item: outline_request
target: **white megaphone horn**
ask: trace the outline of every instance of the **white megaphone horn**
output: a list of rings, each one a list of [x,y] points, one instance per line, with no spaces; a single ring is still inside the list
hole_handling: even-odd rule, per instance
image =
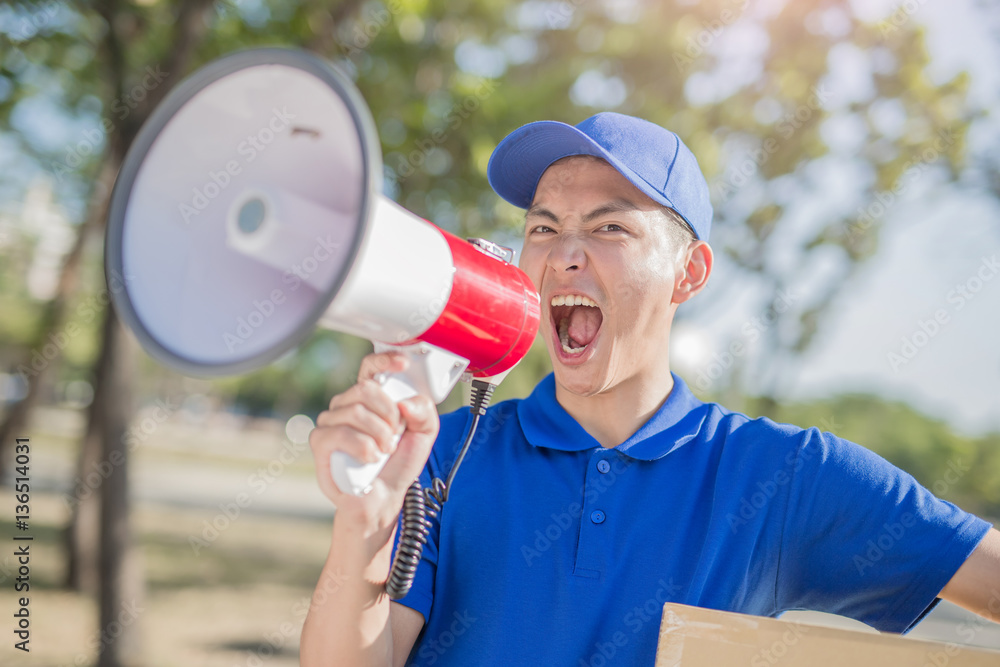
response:
[[[258,49],[226,56],[195,72],[171,92],[143,126],[124,160],[111,199],[105,257],[109,284],[124,284],[111,292],[117,312],[152,356],[183,373],[200,376],[236,374],[262,367],[303,341],[317,325],[406,350],[412,362],[407,373],[379,377],[388,393],[398,401],[422,391],[440,403],[462,375],[497,380],[522,359],[532,343],[539,323],[539,298],[529,279],[495,246],[482,240],[467,243],[409,212],[380,193],[383,171],[378,139],[368,108],[350,80],[321,59],[293,49]],[[363,494],[385,462],[364,466],[345,455],[334,455],[333,476],[341,490]]]

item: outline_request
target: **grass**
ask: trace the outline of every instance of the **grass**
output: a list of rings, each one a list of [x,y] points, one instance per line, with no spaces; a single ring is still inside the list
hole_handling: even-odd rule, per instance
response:
[[[191,526],[201,524],[205,511],[139,505],[132,516],[137,559],[144,581],[144,593],[134,606],[141,651],[141,664],[151,667],[193,666],[289,666],[298,664],[298,639],[306,607],[328,547],[329,525],[325,521],[290,519],[244,514],[197,556],[188,542]],[[32,516],[31,533],[30,654],[14,650],[9,637],[18,595],[13,590],[16,562],[0,559],[0,606],[4,611],[6,640],[0,650],[0,664],[30,667],[94,664],[99,637],[96,601],[89,596],[60,589],[63,573],[62,528],[66,519],[66,508],[55,496],[35,494],[32,499]],[[2,521],[3,535],[9,536],[16,532],[11,521]],[[14,501],[8,488],[3,491],[3,507],[12,507]]]
[[[178,506],[133,501],[131,527],[135,547],[131,564],[140,593],[123,619],[137,631],[136,665],[144,667],[287,667],[298,664],[298,641],[306,609],[329,546],[331,519],[283,517],[261,511],[259,504],[245,510],[197,553],[188,540],[219,515],[219,506],[182,506],[198,489],[174,487]],[[29,428],[33,445],[30,531],[20,532],[14,526],[14,489],[0,486],[0,619],[0,665],[14,667],[73,667],[95,664],[100,638],[97,600],[93,596],[62,589],[66,564],[62,533],[69,520],[69,509],[59,495],[43,492],[42,478],[63,480],[58,485],[69,485],[82,419],[63,411],[40,411]],[[191,483],[211,484],[216,473],[224,491],[251,491],[240,481],[275,458],[286,440],[278,428],[237,432],[187,426],[174,420],[163,424],[131,454],[134,472],[173,474],[188,469],[212,473]],[[13,649],[13,615],[21,595],[28,595],[31,625],[30,654]],[[17,569],[12,534],[30,534],[30,592],[14,592]],[[284,486],[316,485],[308,448],[283,473]],[[141,483],[142,475],[136,473],[131,484]],[[108,626],[107,634],[115,634],[118,627]]]

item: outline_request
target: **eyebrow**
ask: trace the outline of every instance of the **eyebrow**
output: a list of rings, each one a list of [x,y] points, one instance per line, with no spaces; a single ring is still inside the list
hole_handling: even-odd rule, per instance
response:
[[[634,211],[640,208],[634,203],[625,199],[616,199],[608,202],[585,214],[582,219],[585,224],[608,214]],[[540,205],[535,204],[528,209],[525,215],[526,219],[532,216],[538,216],[547,218],[555,222],[559,222],[558,218],[554,213]]]

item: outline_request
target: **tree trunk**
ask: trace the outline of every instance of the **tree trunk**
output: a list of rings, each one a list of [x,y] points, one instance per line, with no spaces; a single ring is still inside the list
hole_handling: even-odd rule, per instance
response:
[[[69,589],[96,595],[98,591],[99,523],[99,510],[100,488],[103,481],[101,474],[101,445],[96,416],[101,408],[104,394],[97,389],[102,384],[101,369],[104,365],[99,358],[94,368],[94,397],[87,411],[86,431],[82,439],[76,467],[77,474],[62,499],[71,509],[70,521],[64,532],[64,543],[66,550],[66,572],[64,584]],[[81,236],[91,229],[102,229],[108,205],[108,198],[121,158],[112,154],[104,163],[91,201],[90,212]],[[101,355],[106,354],[102,347]]]
[[[101,379],[97,392],[101,394],[99,408],[92,413],[99,421],[95,428],[102,442],[102,462],[109,463],[110,471],[101,486],[100,521],[100,626],[102,634],[99,649],[98,667],[118,667],[137,664],[141,655],[137,620],[143,608],[141,578],[135,566],[129,519],[128,456],[125,437],[132,409],[131,401],[134,352],[131,339],[127,336],[113,308],[108,306],[104,323],[104,346],[98,370]]]
[[[100,465],[103,459],[102,433],[99,427],[107,398],[107,392],[95,390],[93,401],[89,407],[86,431],[81,443],[78,455],[77,474],[68,493],[64,495],[64,500],[72,509],[71,520],[65,531],[66,553],[66,587],[96,596],[99,592],[99,578],[98,565],[100,553],[100,502],[104,477],[101,473],[108,467]],[[104,359],[110,349],[105,344],[95,368],[95,389],[105,385],[105,378],[101,374],[109,365]],[[110,304],[105,315],[106,319],[111,309]],[[107,327],[106,321],[101,330]]]

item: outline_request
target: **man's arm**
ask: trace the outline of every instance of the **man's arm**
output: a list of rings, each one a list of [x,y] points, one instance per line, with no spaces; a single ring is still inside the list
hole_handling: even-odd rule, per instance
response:
[[[404,371],[407,361],[396,354],[368,355],[362,363],[358,383],[330,401],[330,409],[320,414],[310,437],[320,489],[337,507],[333,525],[330,549],[306,617],[301,636],[300,663],[305,667],[328,667],[335,664],[356,667],[394,667],[404,663],[423,624],[422,614],[391,603],[383,586],[390,567],[394,533],[406,490],[426,463],[440,425],[433,402],[420,395],[395,404],[372,379],[378,371]],[[380,475],[373,482],[369,494],[359,497],[342,493],[333,482],[330,470],[330,455],[336,451],[346,452],[361,462],[375,461],[378,450],[390,455]],[[394,449],[394,436],[405,423],[405,430]]]
[[[389,614],[393,645],[393,667],[403,667],[404,664],[424,625],[424,619],[421,613],[402,604],[391,601]]]
[[[992,528],[938,596],[995,622],[1000,622],[1000,532]]]
[[[402,667],[423,627],[424,619],[422,613],[389,600],[382,583],[388,568],[392,539],[384,543],[382,536],[372,541],[341,519],[340,531],[335,518],[331,550],[313,596],[302,634],[300,660],[302,665],[326,666],[340,664]],[[365,544],[379,544],[373,556],[366,555]]]

